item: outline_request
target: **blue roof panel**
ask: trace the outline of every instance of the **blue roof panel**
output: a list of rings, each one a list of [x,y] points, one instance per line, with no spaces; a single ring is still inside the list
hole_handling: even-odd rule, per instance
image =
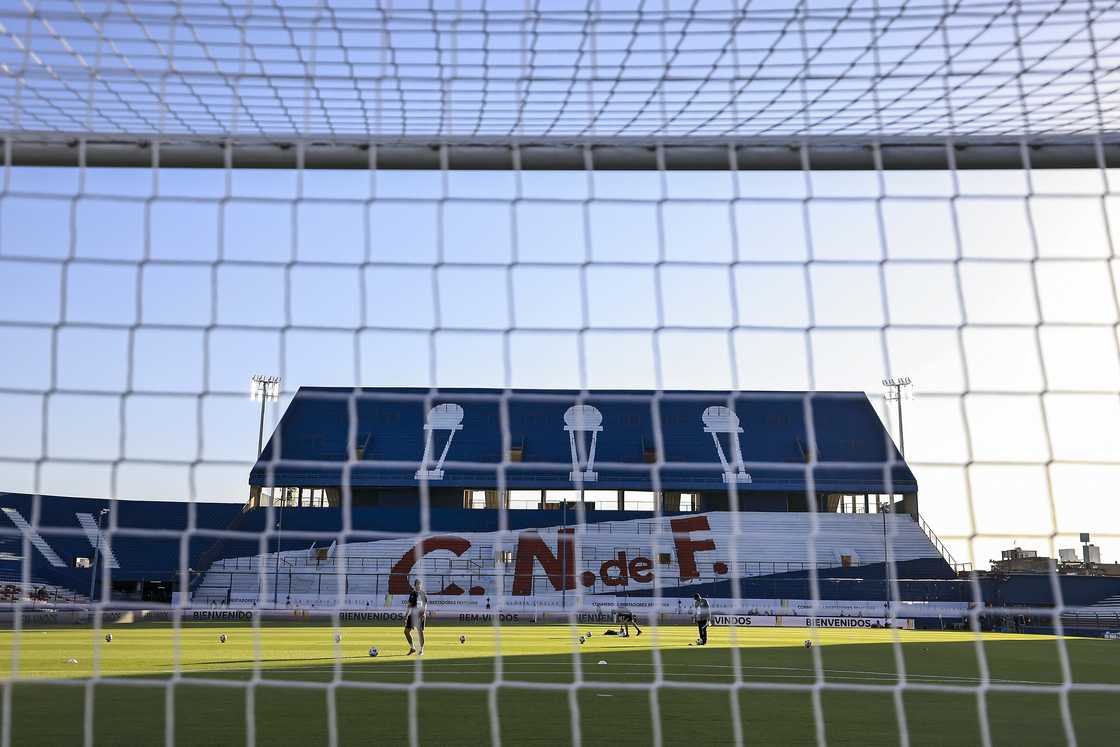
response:
[[[863,392],[590,391],[453,389],[361,388],[302,388],[297,392],[252,471],[252,485],[303,486],[416,487],[426,481],[432,487],[538,489],[604,489],[710,491],[736,486],[741,491],[896,493],[916,491],[916,481]]]

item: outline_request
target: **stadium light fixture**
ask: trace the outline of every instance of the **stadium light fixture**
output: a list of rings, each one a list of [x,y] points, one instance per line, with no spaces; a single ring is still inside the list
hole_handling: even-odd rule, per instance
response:
[[[883,378],[882,383],[885,389],[885,401],[897,401],[898,428],[899,434],[899,449],[901,456],[905,459],[905,446],[903,424],[902,401],[912,389],[912,381],[909,377]]]
[[[250,378],[250,394],[253,401],[261,401],[257,457],[263,450],[263,434],[266,405],[268,401],[274,401],[278,400],[281,377],[255,374]]]

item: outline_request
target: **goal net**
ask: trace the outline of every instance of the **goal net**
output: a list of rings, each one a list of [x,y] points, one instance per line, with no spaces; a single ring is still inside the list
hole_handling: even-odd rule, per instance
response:
[[[213,738],[254,743],[287,737],[348,744],[369,733],[368,707],[388,713],[388,742],[521,741],[536,736],[535,713],[564,741],[832,741],[854,735],[908,743],[944,727],[931,711],[965,708],[952,733],[971,743],[1023,738],[1005,723],[1022,710],[1036,739],[1094,741],[1120,682],[1091,665],[1117,653],[1076,647],[1066,635],[1120,631],[1108,578],[1120,551],[1120,517],[1110,498],[1120,477],[1120,272],[1114,238],[1120,12],[1104,0],[941,3],[535,2],[38,2],[0,6],[0,119],[4,135],[0,200],[0,557],[3,745],[78,734],[87,742]],[[434,611],[426,660],[365,661],[406,645],[397,630],[418,577]],[[598,638],[620,609],[650,628],[622,654]],[[694,647],[693,591],[711,603],[715,652]],[[1039,633],[1034,670],[997,633]],[[877,630],[827,632],[828,619]],[[698,460],[716,487],[689,480]],[[933,646],[953,652],[938,671]]]

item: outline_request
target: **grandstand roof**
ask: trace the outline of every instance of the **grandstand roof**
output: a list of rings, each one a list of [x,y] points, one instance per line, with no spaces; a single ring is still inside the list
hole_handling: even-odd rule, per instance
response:
[[[858,392],[593,391],[387,388],[302,388],[296,393],[250,474],[251,485],[325,487],[349,484],[356,487],[415,488],[426,482],[430,487],[536,489],[604,489],[704,491],[727,490],[732,484],[740,491],[879,493],[915,492],[918,485],[865,394]],[[735,440],[739,442],[743,465],[736,469]],[[580,468],[573,469],[571,449],[575,441]],[[595,462],[587,467],[593,440]]]

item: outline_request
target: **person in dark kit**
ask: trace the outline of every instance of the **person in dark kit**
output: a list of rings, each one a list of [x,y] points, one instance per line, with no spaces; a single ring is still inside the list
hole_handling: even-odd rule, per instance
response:
[[[425,640],[425,622],[428,600],[421,580],[417,579],[414,583],[413,588],[409,595],[404,624],[404,635],[410,647],[408,655],[415,653],[419,656],[423,656]],[[419,649],[413,644],[412,632],[415,628],[418,634]]]
[[[623,609],[616,612],[616,619],[619,625],[619,635],[623,637],[629,637],[629,626],[633,626],[639,636],[643,633],[637,623],[633,613],[629,610]]]
[[[693,615],[698,627],[699,637],[697,641],[697,645],[706,645],[707,641],[707,631],[710,620],[710,609],[708,601],[702,597],[699,593],[694,594]]]

